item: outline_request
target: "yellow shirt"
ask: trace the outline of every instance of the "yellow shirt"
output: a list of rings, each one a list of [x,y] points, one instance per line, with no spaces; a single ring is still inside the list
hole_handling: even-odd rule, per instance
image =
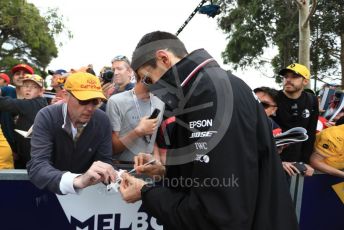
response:
[[[1,127],[0,125],[0,170],[3,169],[12,169],[14,168],[12,151],[11,148],[3,134]]]
[[[329,165],[335,168],[340,169],[344,169],[344,125],[339,125],[341,126],[334,126],[326,129],[318,133],[316,137],[315,148],[319,154],[325,158],[324,162]]]

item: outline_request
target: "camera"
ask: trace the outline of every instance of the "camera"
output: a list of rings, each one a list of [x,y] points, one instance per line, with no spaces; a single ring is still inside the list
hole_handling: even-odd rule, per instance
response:
[[[101,77],[103,81],[104,84],[111,82],[112,82],[113,76],[114,76],[114,72],[112,70],[108,70],[104,72]]]

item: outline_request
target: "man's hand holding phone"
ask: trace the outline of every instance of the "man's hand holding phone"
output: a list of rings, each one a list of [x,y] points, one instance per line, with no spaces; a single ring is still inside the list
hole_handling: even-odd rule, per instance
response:
[[[158,118],[157,118],[160,112],[160,110],[159,109],[155,109],[151,115],[150,117],[146,116],[142,118],[141,119],[138,125],[135,129],[136,134],[140,137],[146,136],[147,135],[151,135],[156,131],[158,124]]]
[[[142,118],[141,118],[140,122],[134,130],[136,134],[140,137],[153,134],[157,128],[158,119],[157,118],[153,119],[149,119],[149,118],[150,117],[146,116]]]
[[[291,176],[295,176],[295,175],[299,174],[303,176],[312,176],[314,172],[314,169],[308,165],[300,162],[282,162],[283,167],[286,172]]]
[[[156,108],[155,108],[151,115],[148,119],[153,119],[157,118],[160,112],[160,110]]]

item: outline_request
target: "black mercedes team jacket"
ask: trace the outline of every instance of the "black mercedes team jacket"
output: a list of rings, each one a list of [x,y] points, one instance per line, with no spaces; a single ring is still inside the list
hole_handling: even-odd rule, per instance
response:
[[[169,139],[170,145],[167,154],[167,173],[166,177],[159,186],[145,187],[142,191],[142,200],[145,211],[154,216],[164,225],[164,229],[184,230],[189,229],[220,230],[291,230],[298,229],[296,217],[279,157],[276,151],[269,122],[261,106],[255,98],[251,90],[243,81],[222,69],[218,65],[204,49],[193,51],[174,66],[154,85],[149,89],[166,103],[166,116],[175,116],[176,120]]]

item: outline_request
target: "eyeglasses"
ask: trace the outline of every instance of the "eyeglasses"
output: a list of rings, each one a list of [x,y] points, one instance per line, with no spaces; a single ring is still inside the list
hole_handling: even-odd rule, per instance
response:
[[[273,105],[268,103],[268,102],[261,101],[261,103],[265,110],[266,109],[267,109],[271,107],[277,107],[277,105]]]
[[[91,104],[95,106],[99,105],[101,102],[101,100],[97,98],[93,99],[85,100],[80,100],[73,95],[74,94],[69,91],[70,94],[78,101],[79,105],[85,106]]]
[[[122,55],[118,55],[114,57],[111,61],[111,63],[115,62],[116,61],[123,61],[130,65],[130,61],[129,60],[126,56]]]
[[[141,82],[147,86],[151,85],[152,83],[153,85],[153,82],[150,76],[146,74],[145,74],[142,79]]]

